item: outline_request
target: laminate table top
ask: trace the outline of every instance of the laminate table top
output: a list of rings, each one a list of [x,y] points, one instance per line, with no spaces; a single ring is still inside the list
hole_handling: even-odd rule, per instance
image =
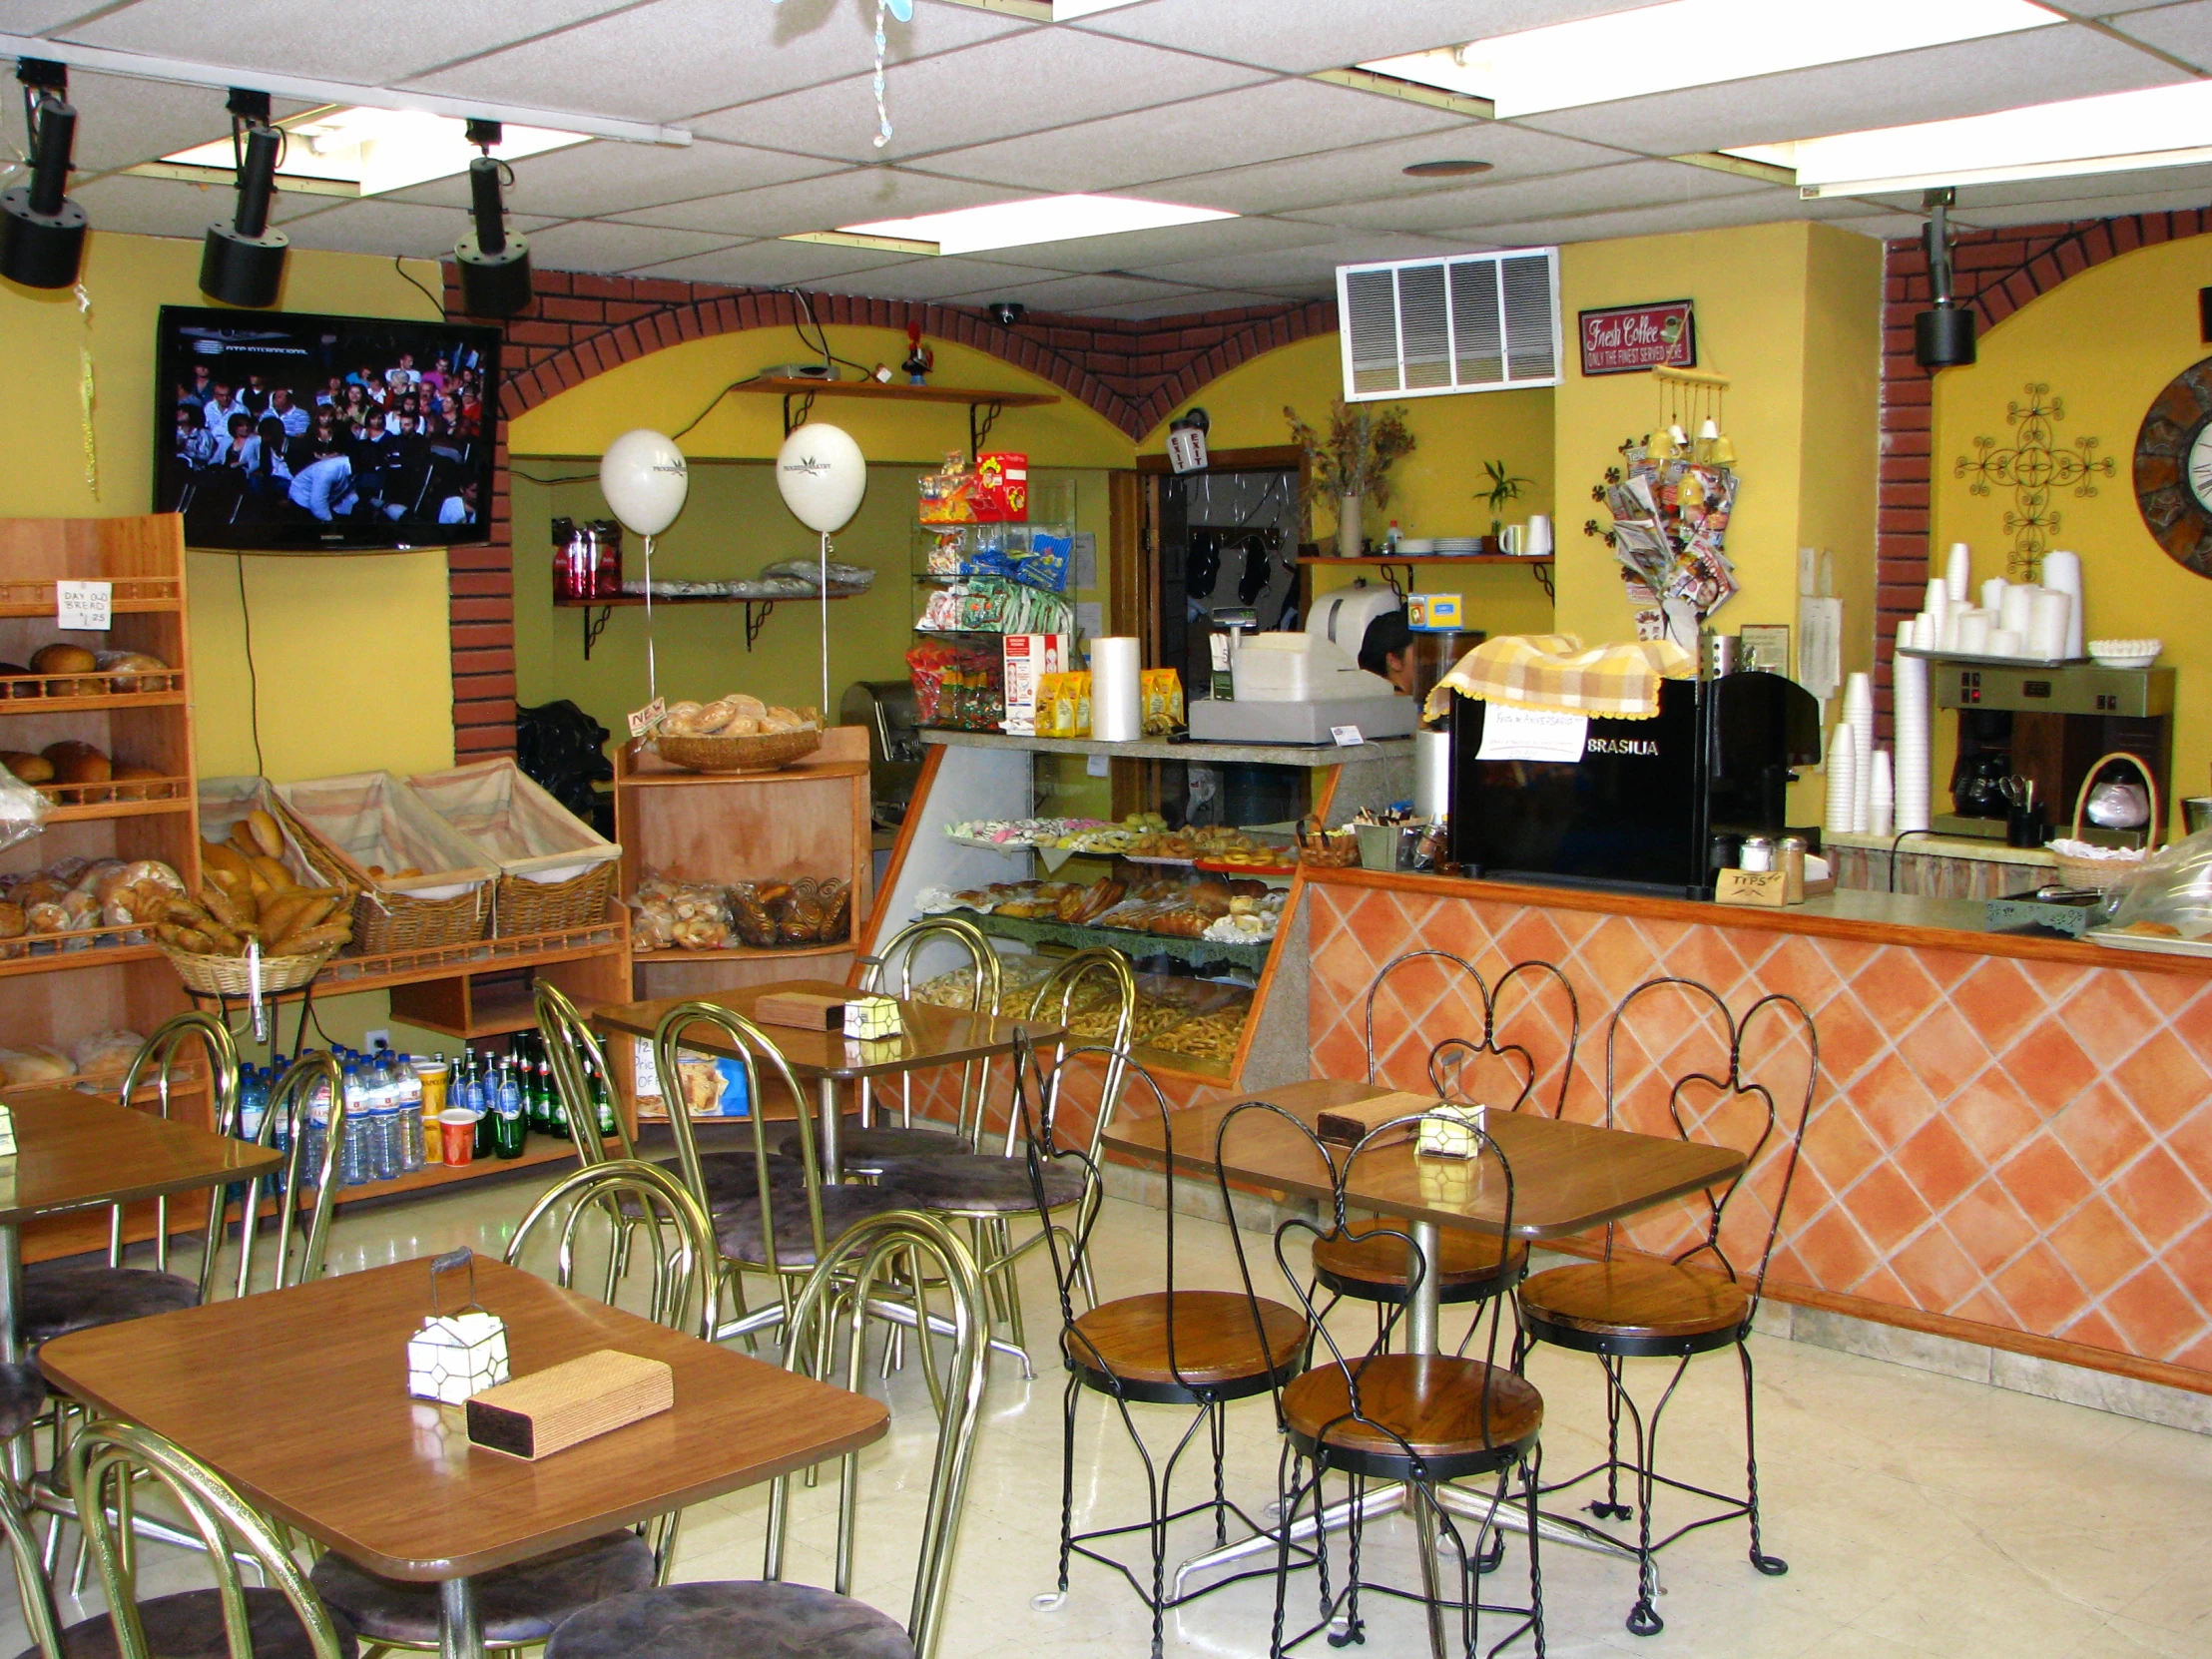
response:
[[[797,1076],[846,1080],[970,1062],[1012,1052],[1017,1032],[1025,1030],[1039,1046],[1055,1042],[1062,1033],[1057,1025],[984,1015],[910,1000],[900,1000],[902,1035],[862,1044],[840,1034],[779,1025],[763,1025]],[[833,981],[806,979],[720,990],[689,998],[672,998],[600,1007],[592,1020],[604,1032],[652,1039],[663,1016],[686,1001],[706,1001],[751,1018],[754,1006],[765,994],[800,993],[851,997],[859,993]],[[729,1058],[740,1058],[735,1048],[702,1024],[683,1039],[685,1048]]]
[[[171,1195],[249,1179],[275,1170],[282,1159],[276,1149],[237,1140],[73,1090],[51,1089],[10,1094],[4,1102],[12,1114],[18,1150],[12,1160],[0,1158],[0,1227],[11,1227],[41,1215]]]
[[[1572,1235],[1726,1182],[1744,1169],[1744,1155],[1724,1147],[1565,1121],[1532,1113],[1491,1112],[1485,1124],[1513,1175],[1512,1235],[1537,1240]],[[1495,1158],[1468,1162],[1415,1157],[1410,1141],[1370,1148],[1357,1160],[1347,1197],[1352,1205],[1444,1227],[1503,1233],[1505,1182]],[[1330,1146],[1327,1166],[1304,1136],[1272,1114],[1250,1111],[1237,1119],[1222,1150],[1224,1168],[1234,1177],[1330,1202],[1334,1178],[1350,1148]],[[1171,1124],[1173,1160],[1178,1169],[1212,1175],[1221,1126],[1243,1098],[1276,1104],[1311,1127],[1322,1112],[1393,1092],[1368,1083],[1314,1079],[1175,1112]],[[1166,1137],[1159,1117],[1124,1112],[1106,1129],[1104,1145],[1154,1164],[1162,1163]]]
[[[251,1501],[379,1574],[412,1581],[449,1580],[482,1573],[842,1454],[881,1437],[888,1422],[883,1404],[606,1307],[485,1257],[476,1258],[476,1300],[506,1323],[512,1375],[519,1378],[605,1348],[664,1361],[674,1369],[674,1408],[531,1463],[470,1444],[460,1410],[408,1397],[405,1345],[431,1311],[430,1264],[417,1260],[65,1336],[43,1346],[38,1361],[53,1381],[99,1409],[151,1427],[210,1463]]]

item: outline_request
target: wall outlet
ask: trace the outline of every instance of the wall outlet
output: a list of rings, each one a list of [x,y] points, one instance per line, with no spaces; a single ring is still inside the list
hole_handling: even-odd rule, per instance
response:
[[[373,1054],[379,1044],[390,1045],[390,1032],[388,1028],[373,1028],[365,1031],[363,1035],[363,1051]]]

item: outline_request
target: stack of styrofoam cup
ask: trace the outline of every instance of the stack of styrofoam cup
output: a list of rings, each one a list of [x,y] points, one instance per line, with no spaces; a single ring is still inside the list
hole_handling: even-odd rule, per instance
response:
[[[2031,604],[2026,655],[2045,660],[2060,659],[2076,653],[2068,651],[2068,638],[2074,601],[2072,595],[2060,589],[2045,587],[2034,595]]]
[[[1971,594],[1969,545],[1963,542],[1953,542],[1948,548],[1944,578],[1949,595],[1954,604],[1970,603]]]
[[[1828,750],[1826,763],[1827,787],[1824,827],[1829,834],[1852,832],[1856,783],[1856,740],[1851,726],[1847,722],[1835,728]]]
[[[1871,675],[1856,671],[1847,678],[1843,710],[1846,722],[1851,727],[1854,749],[1852,828],[1855,832],[1868,833],[1871,826],[1872,743],[1874,726],[1874,704]]]
[[[1899,654],[1893,660],[1893,687],[1896,832],[1931,829],[1931,774],[1929,688],[1927,659]],[[1920,632],[1919,619],[1901,620],[1898,630],[1900,645],[1915,644]]]
[[[2051,654],[2069,659],[2081,659],[2085,654],[2085,619],[2083,605],[2082,568],[2078,554],[2064,551],[2052,551],[2044,555],[2041,564],[2042,585],[2046,590],[2068,595],[2070,602],[2062,651]]]
[[[1892,756],[1888,750],[1875,750],[1872,755],[1872,773],[1869,790],[1870,814],[1868,830],[1872,834],[1887,838],[1894,833],[1895,812],[1895,795]]]

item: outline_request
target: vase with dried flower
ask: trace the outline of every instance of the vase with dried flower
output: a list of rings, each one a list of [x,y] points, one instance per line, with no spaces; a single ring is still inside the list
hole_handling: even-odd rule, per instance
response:
[[[1356,556],[1364,550],[1363,503],[1371,498],[1380,509],[1388,505],[1391,489],[1388,469],[1417,446],[1405,424],[1403,407],[1349,406],[1341,399],[1333,400],[1327,435],[1302,420],[1293,408],[1284,408],[1294,439],[1303,450],[1312,489],[1335,499],[1338,509],[1338,551],[1341,556]]]

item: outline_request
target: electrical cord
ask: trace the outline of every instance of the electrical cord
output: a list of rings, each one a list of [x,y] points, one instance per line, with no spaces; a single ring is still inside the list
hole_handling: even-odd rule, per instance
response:
[[[834,354],[829,343],[826,332],[814,313],[810,293],[797,287],[778,290],[789,294],[798,300],[807,322],[814,326],[819,343],[807,340],[805,327],[795,322],[795,330],[810,349],[819,349],[825,361],[853,368],[864,378],[870,377],[871,370],[866,366]]]
[[[1925,830],[1910,830],[1898,833],[1893,840],[1889,858],[1889,892],[1894,895],[1897,891],[1897,876],[1900,848],[1905,839],[1918,835],[1935,836],[1936,832],[1933,829]]]
[[[542,485],[555,486],[575,483],[596,481],[598,475],[595,473],[556,478],[546,477],[524,471],[519,468],[510,466],[509,471],[511,476]]]
[[[408,282],[417,288],[432,305],[441,320],[444,316],[446,308],[442,300],[409,273],[404,270],[402,256],[396,255],[392,258],[395,273]]]
[[[250,682],[250,723],[256,760],[256,776],[267,777],[259,728],[259,708],[258,677],[255,664],[251,615],[244,573],[243,553],[236,555],[238,587],[244,633],[245,657]]]

